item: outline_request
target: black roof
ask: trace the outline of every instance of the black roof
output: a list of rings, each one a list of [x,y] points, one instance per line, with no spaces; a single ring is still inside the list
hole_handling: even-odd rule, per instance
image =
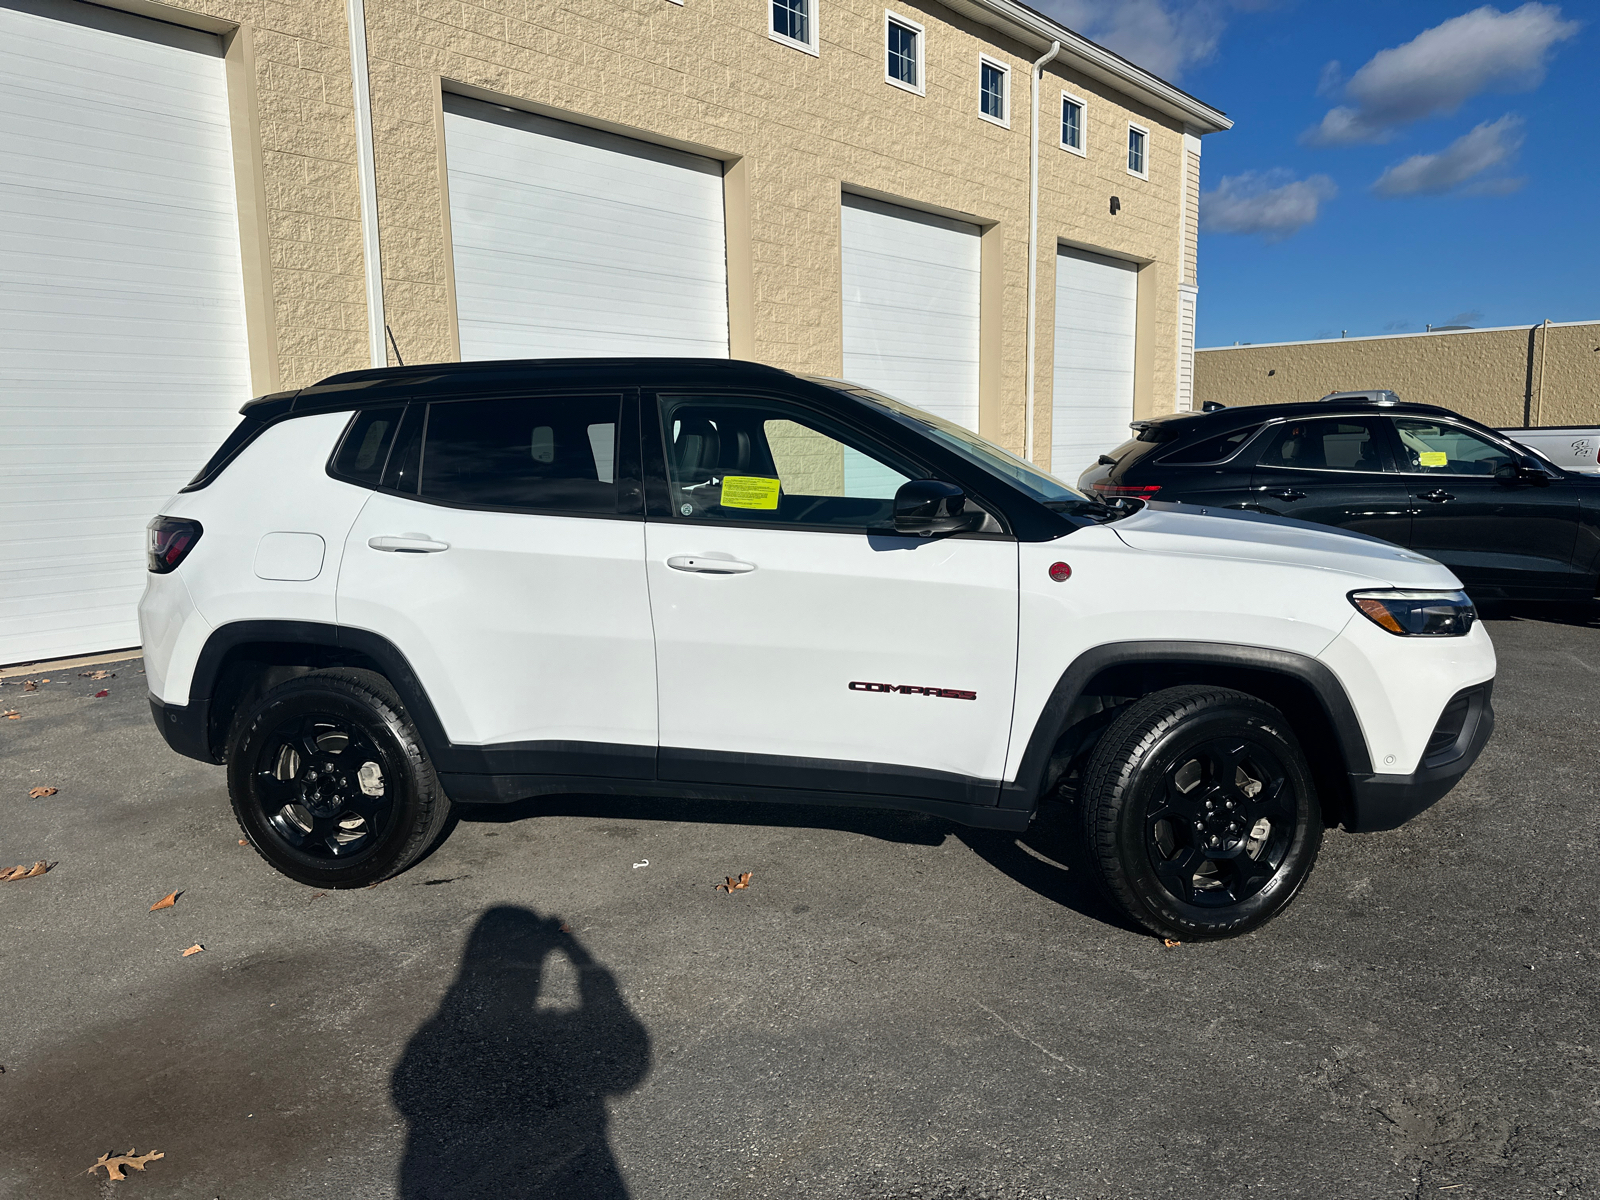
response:
[[[1201,433],[1219,433],[1263,423],[1270,420],[1335,416],[1356,413],[1396,413],[1450,418],[1480,427],[1480,423],[1444,407],[1428,404],[1357,399],[1332,401],[1312,401],[1230,407],[1208,412],[1183,412],[1163,415],[1134,422],[1132,427],[1158,426],[1167,439]]]

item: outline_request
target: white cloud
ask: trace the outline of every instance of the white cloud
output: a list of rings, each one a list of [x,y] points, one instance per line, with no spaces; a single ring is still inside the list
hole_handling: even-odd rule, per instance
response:
[[[1379,195],[1390,197],[1442,193],[1457,189],[1479,174],[1509,161],[1521,146],[1523,121],[1509,113],[1497,121],[1482,123],[1438,153],[1415,155],[1387,169],[1372,186]],[[1523,180],[1502,178],[1482,181],[1465,190],[1481,194],[1503,194],[1521,187]]]
[[[1472,97],[1488,91],[1511,92],[1532,90],[1542,82],[1552,46],[1575,35],[1581,23],[1562,19],[1560,6],[1531,2],[1507,13],[1486,5],[1432,27],[1405,44],[1379,52],[1350,78],[1343,91],[1349,103],[1333,108],[1302,139],[1310,144],[1327,145],[1388,141],[1399,126],[1436,114],[1451,114]]]
[[[1039,9],[1073,29],[1162,78],[1176,80],[1186,67],[1206,62],[1213,57],[1230,15],[1236,11],[1256,11],[1273,6],[1278,0],[1034,0]]]
[[[1201,214],[1202,229],[1213,233],[1259,234],[1268,242],[1280,242],[1317,218],[1320,205],[1336,196],[1337,188],[1327,175],[1314,175],[1302,180],[1295,180],[1292,172],[1281,168],[1263,172],[1250,172],[1221,178],[1216,189],[1201,196]]]
[[[1320,73],[1316,94],[1325,97],[1332,97],[1341,89],[1345,82],[1342,66],[1338,60],[1332,60],[1325,64]]]

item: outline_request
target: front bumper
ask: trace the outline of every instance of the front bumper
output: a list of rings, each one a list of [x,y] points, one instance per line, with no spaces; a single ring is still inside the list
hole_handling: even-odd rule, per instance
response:
[[[186,705],[166,704],[151,693],[149,700],[153,718],[170,748],[185,756],[209,763],[218,761],[211,752],[209,734],[209,700],[192,700]]]
[[[1413,818],[1447,794],[1476,760],[1493,731],[1492,680],[1459,691],[1445,707],[1417,770],[1409,775],[1369,774],[1349,774],[1352,803],[1345,827],[1353,832],[1370,832],[1394,829]]]

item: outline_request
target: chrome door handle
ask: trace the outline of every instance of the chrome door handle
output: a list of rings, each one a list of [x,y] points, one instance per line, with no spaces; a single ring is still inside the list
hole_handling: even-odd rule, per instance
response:
[[[1454,495],[1441,489],[1433,489],[1435,490],[1422,494],[1421,498],[1427,500],[1437,503],[1442,503],[1455,499]]]
[[[1293,501],[1305,498],[1306,493],[1293,489],[1286,488],[1269,492],[1266,494],[1284,501]]]
[[[401,553],[436,553],[450,549],[448,543],[432,540],[423,535],[403,535],[399,536],[376,536],[369,539],[368,544],[370,548],[381,551]]]
[[[756,570],[755,564],[729,559],[682,555],[669,557],[666,561],[666,565],[673,569],[686,572],[716,574],[740,574]]]

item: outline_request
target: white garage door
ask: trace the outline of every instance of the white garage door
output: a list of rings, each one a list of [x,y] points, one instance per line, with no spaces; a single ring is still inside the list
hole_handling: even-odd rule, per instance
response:
[[[726,357],[729,349],[722,164],[700,157],[448,94],[445,115],[450,211],[461,349],[463,359],[633,355]]]
[[[1128,440],[1133,413],[1137,270],[1133,264],[1063,247],[1058,251],[1052,406],[1051,472],[1070,484],[1104,452]]]
[[[980,254],[979,227],[851,195],[844,196],[842,216],[843,377],[907,401],[975,431],[978,425]]]
[[[217,38],[87,5],[28,1],[0,9],[0,664],[137,645],[136,606],[144,582],[143,525],[191,477],[232,427],[250,386],[224,67]]]

